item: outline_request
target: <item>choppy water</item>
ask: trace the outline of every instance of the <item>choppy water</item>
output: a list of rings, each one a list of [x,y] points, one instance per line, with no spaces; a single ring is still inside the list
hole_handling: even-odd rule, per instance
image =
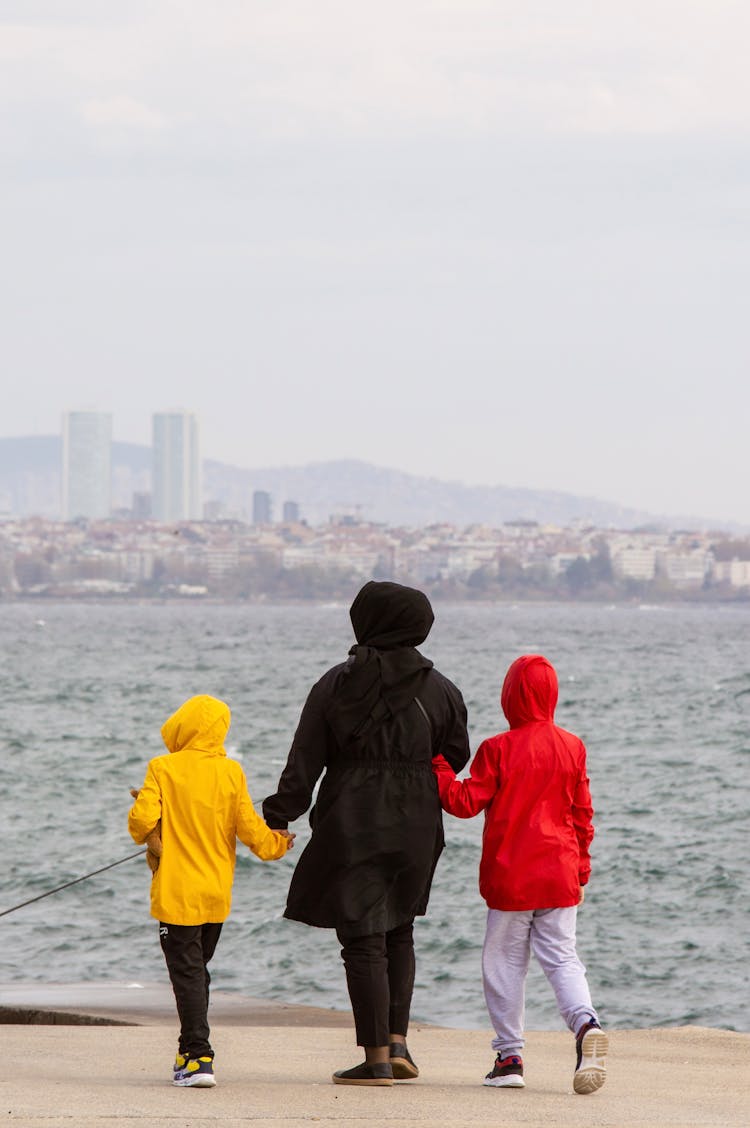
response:
[[[555,663],[562,683],[557,721],[581,735],[588,745],[596,828],[592,880],[579,921],[579,950],[586,963],[595,1000],[607,1024],[632,1027],[690,1023],[749,1030],[750,902],[748,823],[750,787],[750,610],[741,608],[560,605],[438,605],[436,626],[422,650],[462,688],[469,709],[473,750],[482,738],[502,728],[497,700],[504,669],[519,652],[541,651]],[[228,748],[243,762],[256,804],[275,788],[302,702],[312,682],[349,649],[351,634],[346,606],[52,605],[41,603],[0,605],[0,744],[3,869],[0,911],[133,851],[126,827],[130,787],[141,783],[147,759],[162,752],[158,729],[167,715],[192,693],[212,693],[228,701],[234,713]],[[0,919],[0,981],[163,980],[165,973],[148,902],[148,870],[138,859]],[[243,851],[238,862],[233,909],[212,967],[216,988],[293,1002],[348,1009],[335,936],[280,919],[296,851],[279,863],[262,864]],[[479,974],[485,910],[476,887],[482,821],[446,818],[448,846],[438,869],[428,917],[417,924],[418,971],[414,1017],[455,1026],[487,1027]],[[528,1028],[560,1027],[551,992],[536,968],[528,977]],[[308,834],[304,818],[296,827],[300,849]]]

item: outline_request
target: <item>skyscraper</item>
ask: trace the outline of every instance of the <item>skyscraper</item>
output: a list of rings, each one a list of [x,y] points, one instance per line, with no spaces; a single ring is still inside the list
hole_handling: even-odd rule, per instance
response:
[[[283,503],[283,523],[299,523],[299,506],[296,501],[288,500]]]
[[[63,417],[62,440],[62,512],[64,521],[79,518],[109,518],[111,509],[111,460],[112,414],[89,411],[66,412]]]
[[[253,523],[257,525],[267,524],[271,524],[271,494],[265,491],[257,490],[253,494]]]
[[[193,414],[185,412],[153,414],[152,468],[153,517],[160,521],[197,520],[201,518],[201,497],[200,464],[198,437],[198,422]]]

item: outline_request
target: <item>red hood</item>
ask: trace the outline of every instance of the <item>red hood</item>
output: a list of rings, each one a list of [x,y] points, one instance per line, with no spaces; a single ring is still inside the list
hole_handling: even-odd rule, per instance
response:
[[[511,728],[515,728],[525,724],[543,721],[552,721],[558,697],[558,685],[556,673],[550,662],[541,655],[523,655],[514,661],[509,668],[504,681],[501,696],[501,706]]]

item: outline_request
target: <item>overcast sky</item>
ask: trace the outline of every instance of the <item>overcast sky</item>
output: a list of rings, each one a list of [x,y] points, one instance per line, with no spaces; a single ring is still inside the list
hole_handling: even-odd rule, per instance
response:
[[[204,455],[250,468],[351,457],[439,478],[560,490],[606,498],[647,510],[750,521],[749,206],[750,7],[745,0],[433,0],[315,0],[0,0],[0,361],[3,383],[1,436],[57,433],[64,409],[89,408],[113,412],[115,439],[150,443],[150,413],[179,407],[197,412]]]

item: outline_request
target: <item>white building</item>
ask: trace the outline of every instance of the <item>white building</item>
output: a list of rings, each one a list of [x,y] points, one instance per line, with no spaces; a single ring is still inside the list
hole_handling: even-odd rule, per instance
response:
[[[651,545],[632,543],[625,543],[611,549],[611,561],[614,574],[619,579],[631,579],[641,581],[649,581],[654,579],[656,571],[656,548]]]
[[[197,419],[193,414],[184,412],[158,413],[153,415],[152,470],[152,511],[155,521],[201,520],[201,497],[200,462]]]
[[[79,517],[95,519],[109,518],[111,510],[111,458],[112,418],[110,414],[90,411],[76,411],[64,413],[62,432],[62,514],[64,520],[73,520]]]
[[[677,587],[701,587],[711,570],[712,560],[711,554],[702,549],[697,549],[689,552],[669,551],[660,554],[658,560],[658,571],[665,576],[670,583]]]
[[[733,587],[750,587],[750,560],[734,559],[730,561],[714,561],[712,572],[714,580],[718,583],[727,582]]]
[[[382,549],[357,544],[348,546],[341,544],[316,542],[305,545],[283,547],[281,555],[282,568],[289,570],[311,566],[327,570],[337,570],[348,571],[360,577],[370,578],[380,563],[384,554]]]

